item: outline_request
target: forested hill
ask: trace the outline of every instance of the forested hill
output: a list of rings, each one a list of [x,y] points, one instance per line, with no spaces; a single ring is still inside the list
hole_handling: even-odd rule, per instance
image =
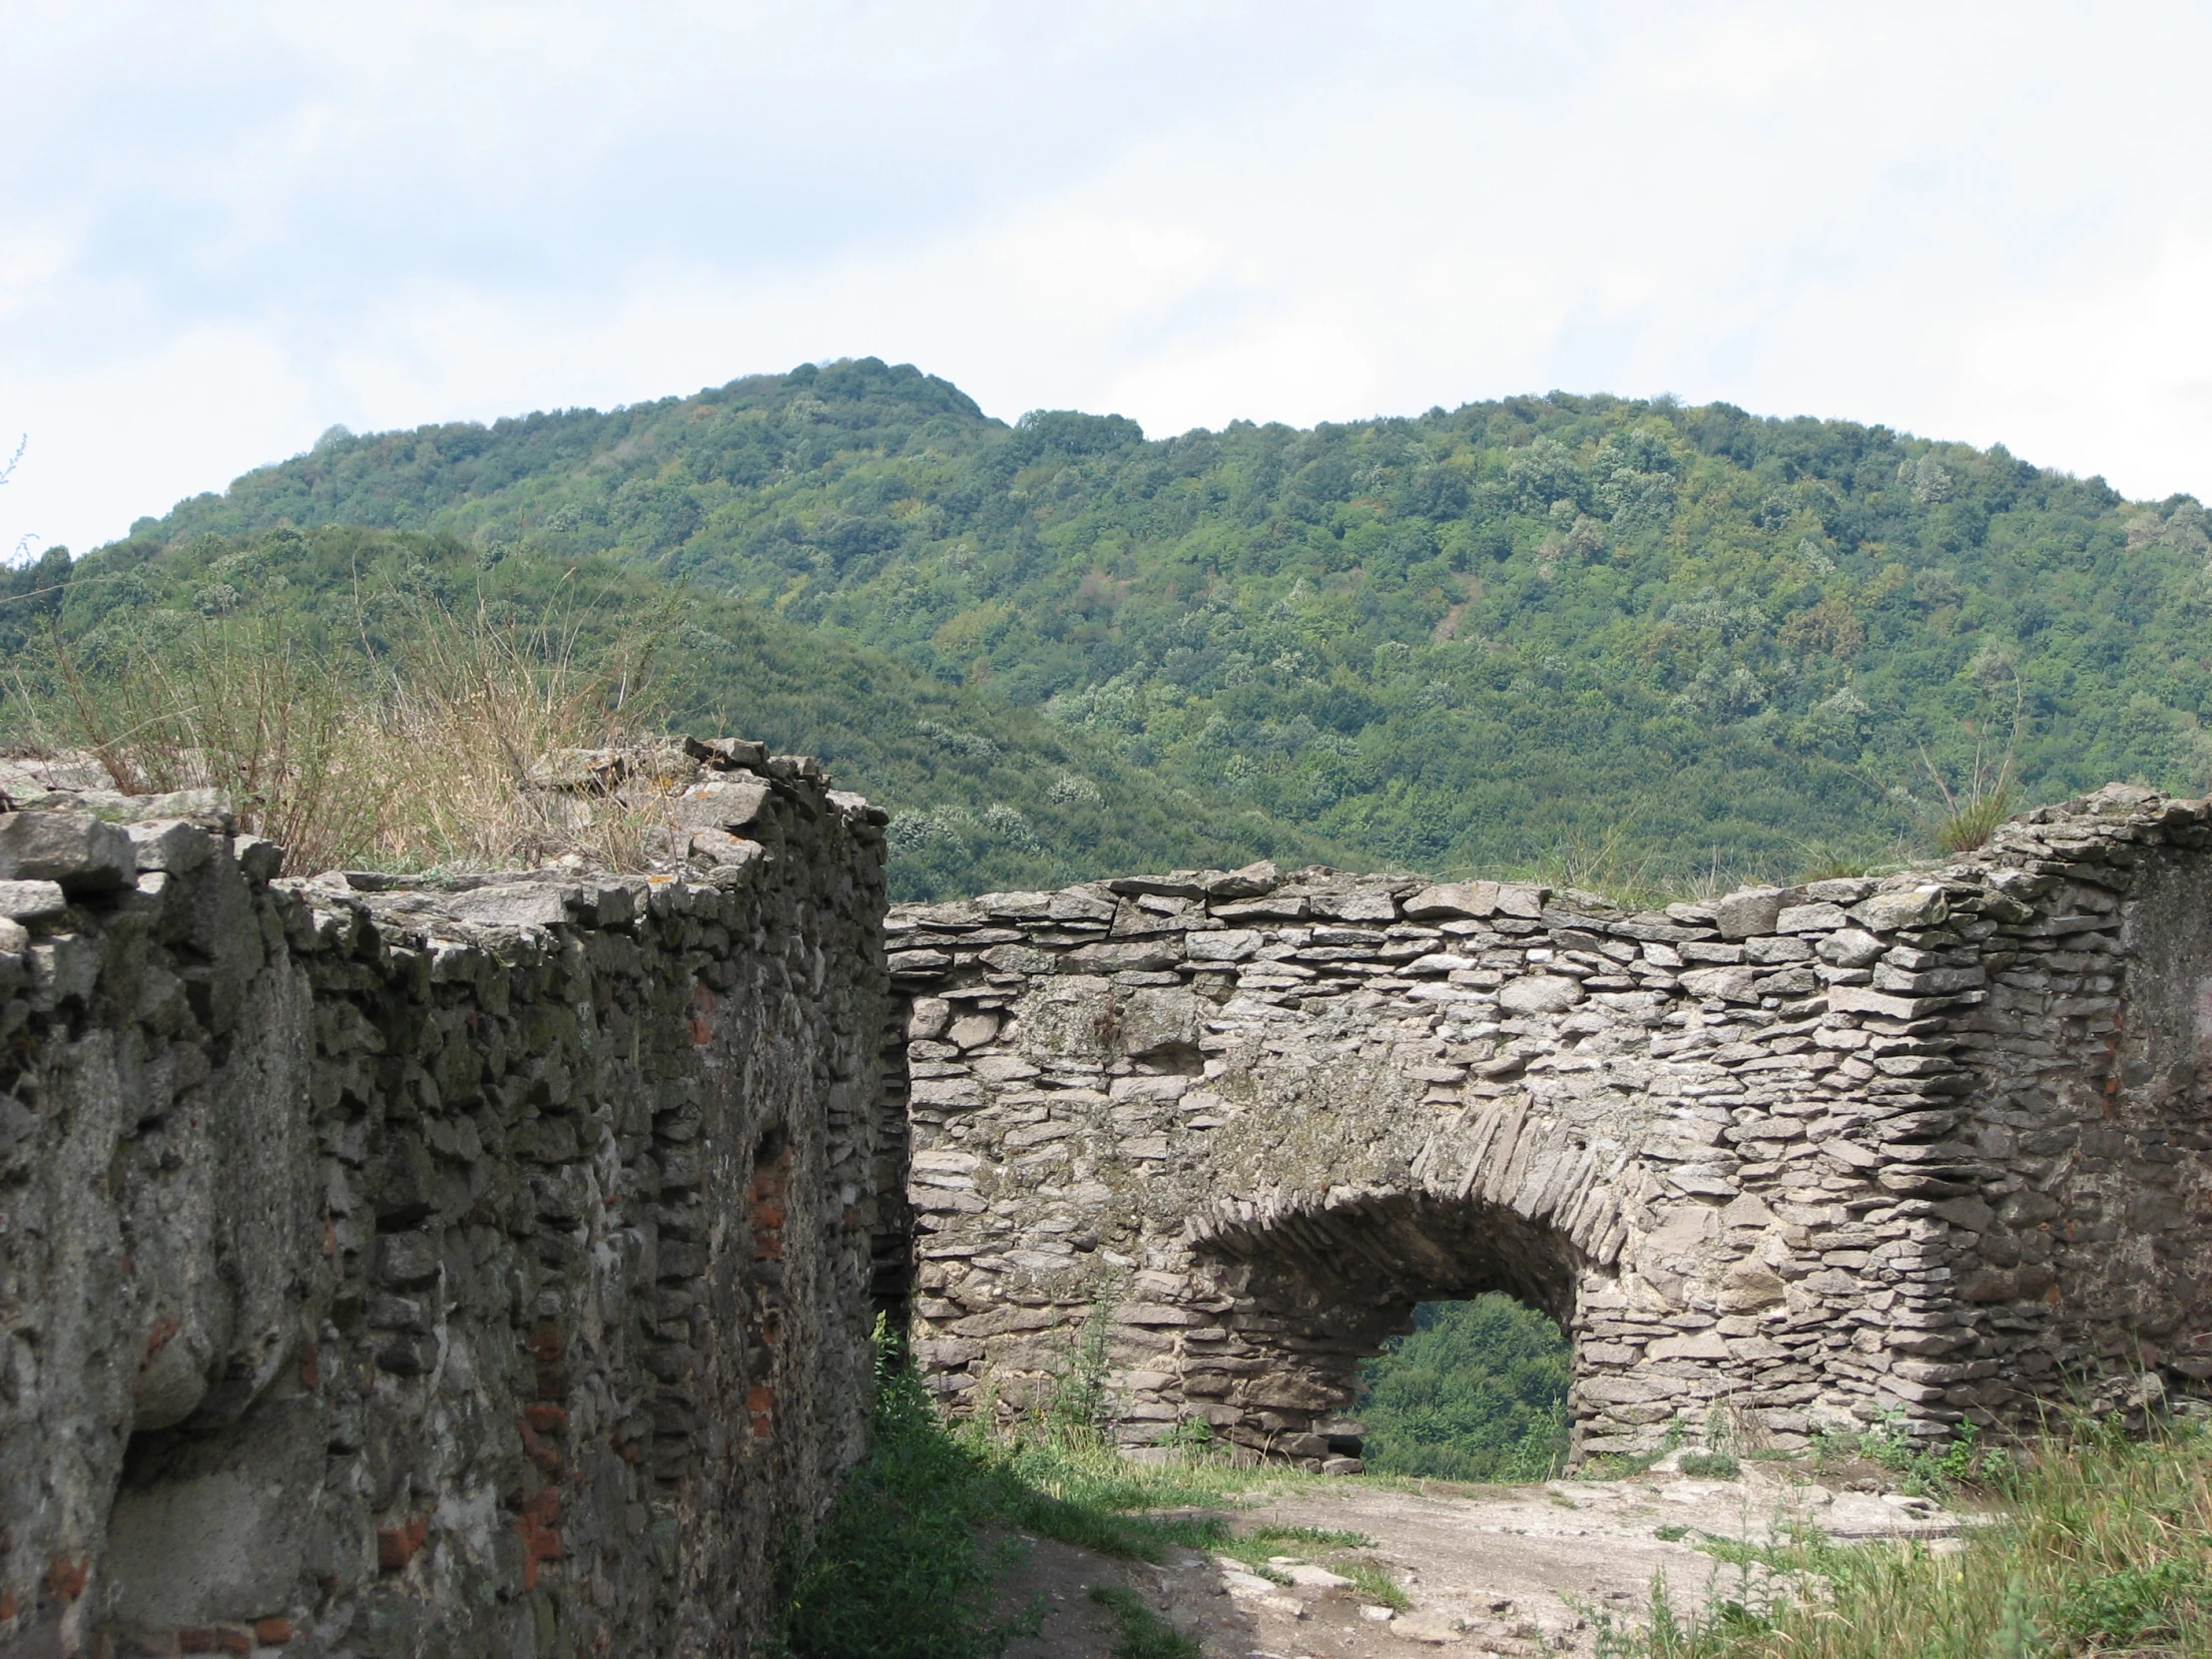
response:
[[[2201,791],[2212,763],[2207,519],[2192,498],[2148,505],[2010,456],[1839,421],[1758,419],[1732,407],[1549,394],[1309,430],[1246,423],[1154,441],[1122,417],[1041,411],[1007,427],[943,380],[867,359],[739,380],[685,399],[357,437],[334,431],[311,452],[190,501],[79,565],[116,570],[163,551],[333,523],[446,533],[485,567],[608,554],[645,578],[685,582],[895,658],[922,683],[1035,712],[1154,782],[1382,863],[1432,870],[1526,862],[1619,832],[1670,868],[1788,871],[1819,846],[1887,844],[1933,797],[1922,752],[1956,778],[1987,730],[2000,748],[2019,711],[2019,771],[2029,799],[2060,798],[2114,777]],[[909,796],[906,847],[954,833]]]

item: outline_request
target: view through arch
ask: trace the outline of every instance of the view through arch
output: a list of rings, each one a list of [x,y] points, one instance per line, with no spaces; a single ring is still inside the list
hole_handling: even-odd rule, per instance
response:
[[[1381,1354],[1361,1364],[1358,1405],[1366,1467],[1375,1472],[1464,1481],[1536,1481],[1555,1477],[1566,1467],[1570,1434],[1567,1396],[1571,1374],[1572,1343],[1551,1317],[1499,1291],[1468,1300],[1424,1302],[1412,1311],[1412,1331],[1389,1339]]]

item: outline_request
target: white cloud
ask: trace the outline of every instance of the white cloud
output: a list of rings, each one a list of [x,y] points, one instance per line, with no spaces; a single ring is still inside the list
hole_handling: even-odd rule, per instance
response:
[[[208,489],[220,490],[251,467],[300,450],[313,433],[316,399],[286,352],[257,331],[213,324],[189,329],[146,349],[48,371],[42,396],[0,403],[0,437],[12,451],[19,431],[29,437],[21,465],[0,497],[0,552],[13,548],[22,536],[69,544],[78,552],[127,530],[132,519]]]
[[[1186,297],[1224,263],[1229,246],[1197,229],[1130,219],[1114,220],[1077,215],[1019,222],[988,236],[983,252],[992,289],[1025,318],[1051,326],[1094,328],[1120,323]]]
[[[1267,318],[1230,339],[1206,338],[1163,350],[1112,381],[1105,404],[1137,416],[1153,435],[1169,435],[1199,426],[1218,428],[1237,418],[1273,419],[1301,425],[1365,413],[1376,406],[1378,378],[1372,345],[1330,306],[1316,305]]]
[[[1742,104],[1764,101],[1831,58],[1830,46],[1811,27],[1779,21],[1771,10],[1729,18],[1707,27],[1686,49],[1667,53],[1652,62],[1647,72],[1651,84],[1667,93],[1697,97],[1723,97]]]
[[[2077,470],[2101,472],[2124,493],[2157,497],[2177,488],[2212,495],[2212,228],[2174,226],[2142,245],[2125,249],[2107,278],[2058,293],[2035,295],[1995,310],[1957,340],[1954,386],[1973,387],[1971,400],[1951,392],[1953,422],[2025,453],[2068,451]]]
[[[1570,15],[1412,3],[1360,15],[1314,4],[1105,5],[1047,10],[976,0],[963,5],[396,5],[371,12],[244,6],[75,8],[27,22],[0,74],[0,121],[20,163],[0,185],[0,436],[29,429],[32,450],[0,501],[0,547],[29,529],[84,547],[343,421],[359,429],[654,396],[808,358],[873,353],[949,376],[1002,416],[1040,405],[1118,409],[1159,433],[1241,417],[1311,422],[1553,387],[1724,398],[1763,412],[1839,415],[1989,442],[2147,494],[2212,491],[2211,123],[2194,81],[2212,26],[2195,8],[1869,7],[1829,14],[1725,4],[1589,6]]]

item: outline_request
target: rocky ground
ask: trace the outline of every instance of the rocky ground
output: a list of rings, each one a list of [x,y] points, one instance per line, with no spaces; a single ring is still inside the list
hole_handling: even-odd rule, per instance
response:
[[[1442,1483],[1315,1482],[1236,1514],[1239,1533],[1272,1524],[1365,1534],[1373,1543],[1355,1550],[1289,1545],[1271,1564],[1287,1584],[1274,1582],[1229,1557],[1181,1551],[1159,1566],[1118,1562],[1040,1539],[1002,1586],[1005,1606],[1035,1603],[1044,1611],[1040,1630],[1011,1648],[1012,1659],[1109,1659],[1114,1645],[1108,1617],[1087,1595],[1094,1584],[1126,1584],[1173,1625],[1197,1638],[1207,1659],[1400,1659],[1426,1648],[1468,1655],[1591,1654],[1602,1615],[1629,1622],[1646,1610],[1653,1580],[1663,1574],[1678,1609],[1742,1592],[1740,1571],[1693,1547],[1700,1534],[1757,1541],[1809,1524],[1837,1541],[1919,1537],[1942,1549],[1973,1518],[1895,1491],[1845,1489],[1880,1484],[1855,1470],[1834,1485],[1752,1464],[1739,1480],[1691,1479],[1659,1469],[1619,1481],[1565,1480],[1523,1487],[1455,1487]],[[1383,1567],[1410,1604],[1395,1612],[1361,1592],[1340,1570],[1362,1561]]]

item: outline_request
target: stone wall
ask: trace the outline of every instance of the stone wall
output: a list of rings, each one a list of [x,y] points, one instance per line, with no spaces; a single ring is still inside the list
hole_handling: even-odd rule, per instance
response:
[[[276,880],[276,848],[236,834],[213,799],[49,795],[36,810],[0,812],[0,1630],[5,1655],[279,1651],[288,1655],[742,1654],[763,1623],[771,1551],[818,1515],[864,1440],[875,1276],[898,1278],[903,1126],[877,1115],[887,1005],[880,948],[882,816],[799,762],[705,745],[676,817],[716,848],[714,879],[598,879],[559,870],[431,883],[384,876]]]
[[[1353,1370],[1424,1302],[1503,1289],[1553,1314],[1573,1338],[1576,1453],[1640,1450],[1678,1424],[1693,1438],[1800,1447],[1818,1427],[1892,1416],[1923,1435],[2011,1417],[2073,1385],[2132,1400],[2211,1376],[2212,834],[2204,806],[2119,787],[2006,827],[1985,852],[1928,873],[1751,890],[1641,914],[1536,886],[1302,871],[1183,872],[892,912],[890,970],[906,997],[918,1267],[917,1348],[941,1396],[1030,1409],[1068,1375],[1084,1321],[1107,1321],[1121,1437],[1142,1443],[1194,1428],[1319,1467],[1358,1467]]]
[[[1502,1289],[1551,1312],[1574,1338],[1576,1452],[1639,1450],[1669,1432],[1795,1447],[1824,1422],[1998,1423],[2071,1388],[2133,1407],[2212,1379],[2212,814],[2121,786],[2005,827],[1986,851],[1926,873],[1760,889],[1639,914],[1540,886],[1304,871],[1182,872],[895,911],[882,931],[881,816],[800,763],[727,742],[640,764],[592,756],[543,780],[579,814],[634,783],[668,798],[658,830],[679,876],[274,877],[277,856],[202,796],[133,801],[70,787],[0,816],[0,1655],[268,1650],[312,1655],[740,1654],[763,1625],[771,1552],[821,1512],[864,1437],[870,1314],[911,1301],[918,1357],[955,1407],[1032,1410],[1104,1333],[1118,1432],[1133,1445],[1206,1430],[1310,1466],[1358,1467],[1353,1370],[1424,1302]]]

